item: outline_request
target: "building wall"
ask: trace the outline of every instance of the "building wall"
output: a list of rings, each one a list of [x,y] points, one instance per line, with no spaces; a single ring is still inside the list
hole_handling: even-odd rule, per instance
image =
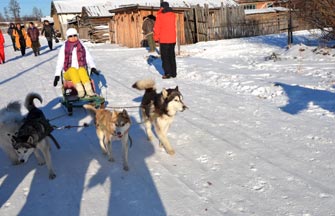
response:
[[[65,39],[66,31],[68,28],[68,21],[66,20],[70,20],[77,16],[79,14],[60,14],[54,13],[56,14],[53,14],[54,23],[54,27],[55,31],[59,31],[61,33],[61,37],[64,39]]]
[[[241,0],[237,1],[239,0],[235,1],[246,8],[245,9],[261,9],[268,8],[269,3],[270,4],[272,4],[276,1],[271,0],[267,1],[263,1],[249,0]],[[247,8],[248,7],[252,7],[250,6],[254,6],[254,8]]]
[[[127,11],[116,13],[110,23],[111,27],[111,42],[115,41],[115,43],[132,48],[141,46],[141,42],[144,38],[142,31],[143,18],[148,15],[152,14],[156,16],[157,11],[145,10],[137,10],[135,11]],[[176,17],[177,39],[180,44],[185,44],[184,22],[184,18],[183,13],[176,13]]]

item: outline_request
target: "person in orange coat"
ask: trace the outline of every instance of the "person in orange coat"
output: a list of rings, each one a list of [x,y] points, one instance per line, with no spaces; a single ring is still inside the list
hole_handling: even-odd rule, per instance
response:
[[[4,46],[5,41],[4,38],[3,34],[0,28],[0,64],[4,64],[5,63],[5,59]]]
[[[13,35],[15,38],[16,47],[21,50],[22,57],[23,55],[24,57],[27,46],[28,47],[31,47],[31,41],[23,25],[22,27],[20,23],[18,23],[17,22],[16,27],[13,31]]]
[[[173,11],[168,2],[162,2],[160,9],[157,13],[156,21],[154,27],[154,40],[160,44],[160,50],[162,65],[164,72],[163,79],[168,79],[172,77],[177,77],[177,72],[175,55],[176,35],[176,17]]]

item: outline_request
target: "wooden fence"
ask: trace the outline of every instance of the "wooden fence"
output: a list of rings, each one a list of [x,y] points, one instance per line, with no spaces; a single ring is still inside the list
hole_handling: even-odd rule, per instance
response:
[[[230,7],[224,7],[222,4],[220,8],[213,9],[209,9],[207,4],[203,7],[197,6],[192,8],[184,13],[185,19],[185,33],[186,43],[190,44],[202,41],[206,41],[224,39],[246,37],[279,33],[287,30],[288,24],[288,13],[285,11],[250,15],[246,15],[242,6]],[[293,26],[300,27],[299,29],[304,29],[301,23],[298,19],[294,19]]]

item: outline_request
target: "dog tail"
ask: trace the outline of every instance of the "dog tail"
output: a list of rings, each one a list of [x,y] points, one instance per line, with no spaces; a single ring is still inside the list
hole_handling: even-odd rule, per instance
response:
[[[156,89],[155,86],[155,81],[151,79],[147,79],[145,80],[140,80],[135,82],[132,86],[134,88],[140,90],[147,90],[151,89],[155,90]]]
[[[97,109],[93,106],[90,104],[84,104],[83,107],[88,110],[94,112],[92,113],[96,113]]]
[[[38,99],[42,104],[42,100],[43,101],[41,96],[37,93],[29,93],[26,97],[24,105],[27,109],[29,111],[31,111],[34,107],[35,109],[34,99]]]

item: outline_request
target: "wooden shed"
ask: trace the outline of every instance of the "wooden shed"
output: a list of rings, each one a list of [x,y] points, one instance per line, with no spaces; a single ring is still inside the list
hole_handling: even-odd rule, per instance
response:
[[[92,42],[110,42],[110,36],[109,25],[110,21],[112,18],[113,14],[109,12],[110,7],[106,5],[97,5],[93,6],[85,6],[82,8],[82,12],[79,21],[78,30],[81,38],[90,40]]]
[[[160,2],[155,0],[149,0],[143,5],[136,4],[136,1],[129,0],[128,3],[133,1],[133,4],[123,5],[120,3],[113,9],[109,11],[115,14],[110,24],[111,30],[111,38],[112,42],[129,47],[139,47],[144,37],[142,30],[143,18],[149,14],[156,16],[158,9],[159,11]],[[186,0],[182,1],[178,0],[170,0],[169,2],[176,16],[177,44],[186,44],[195,42],[189,35],[196,32],[193,31],[189,25],[190,18],[187,18],[187,13],[194,7],[207,5],[210,9],[223,6],[225,7],[238,6],[236,2],[232,0],[199,0],[195,1],[191,0]],[[121,1],[115,0],[116,4]],[[201,22],[199,19],[197,22]]]
[[[55,0],[51,2],[51,17],[53,18],[54,22],[54,29],[60,32],[61,36],[64,40],[65,33],[69,26],[69,23],[77,22],[82,13],[82,7],[87,6],[101,4],[105,4],[109,2],[108,0],[75,0],[69,1],[59,0]]]
[[[68,27],[68,20],[74,19],[75,17],[80,15],[81,11],[82,5],[78,4],[74,4],[70,2],[64,1],[52,1],[51,4],[51,15],[54,21],[54,29],[59,32],[60,32],[62,38],[64,39],[65,34]]]
[[[150,14],[156,16],[159,7],[155,7],[135,5],[129,5],[115,9],[109,11],[115,14],[110,22],[111,34],[111,38],[112,42],[125,46],[132,48],[141,46],[141,42],[144,38],[144,35],[142,33],[142,26],[144,18]],[[177,43],[181,44],[185,44],[184,21],[184,11],[189,9],[187,8],[173,8],[174,12],[176,15],[177,41]]]

